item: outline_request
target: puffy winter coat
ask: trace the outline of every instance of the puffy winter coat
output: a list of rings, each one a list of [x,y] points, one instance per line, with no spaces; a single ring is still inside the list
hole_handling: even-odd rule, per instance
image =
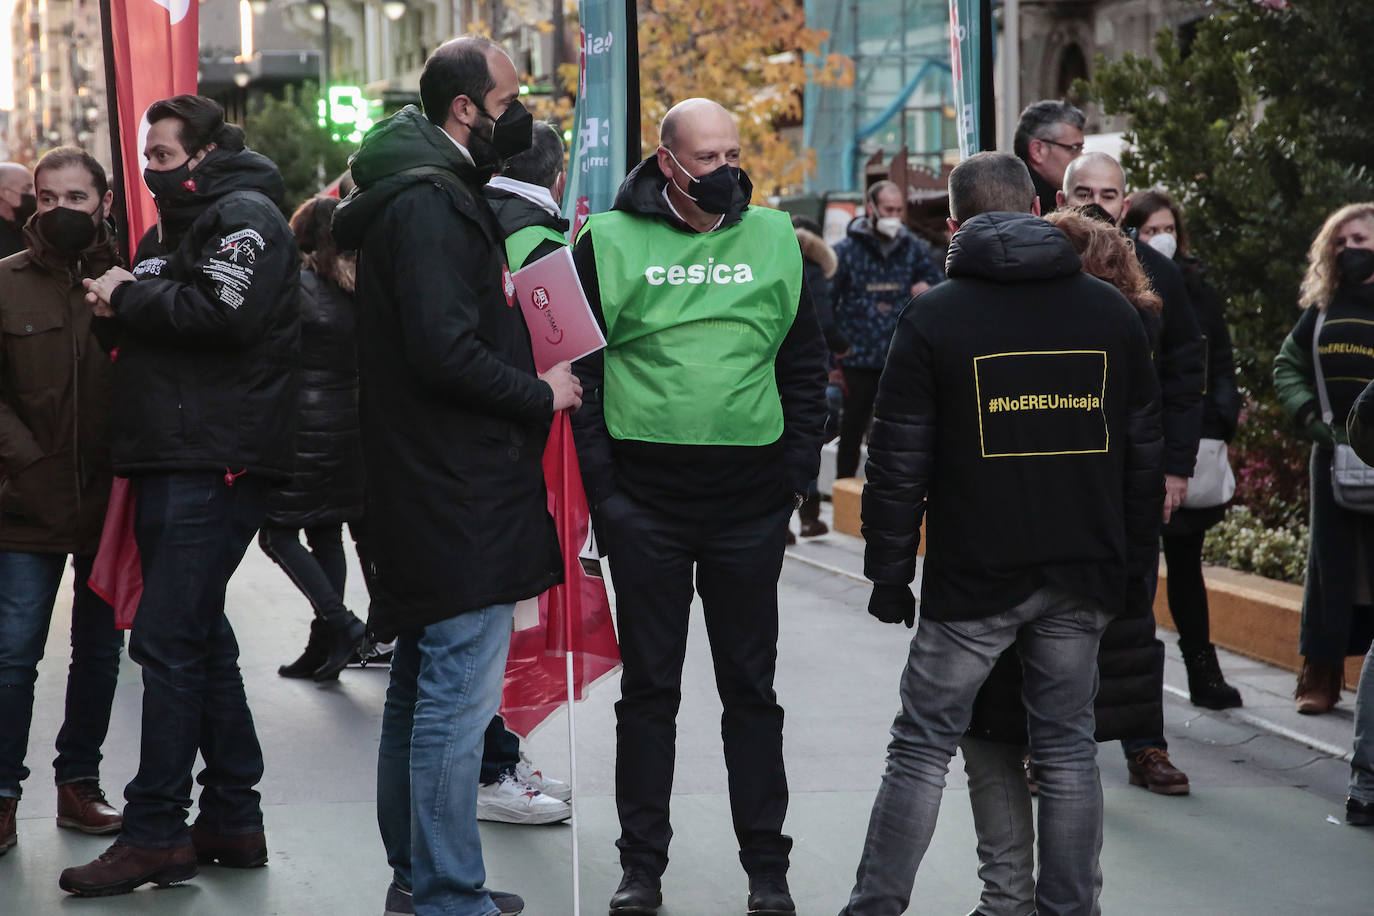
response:
[[[363,510],[363,479],[361,444],[358,423],[358,386],[354,306],[352,293],[310,269],[301,270],[301,372],[298,402],[296,449],[292,479],[269,496],[267,523],[272,526],[296,529],[359,520]]]
[[[360,415],[365,464],[368,535],[375,567],[369,627],[380,640],[466,612],[538,595],[562,579],[562,563],[543,478],[542,457],[552,418],[553,390],[535,375],[529,335],[506,268],[502,232],[480,190],[488,177],[472,165],[447,135],[411,105],[371,129],[352,162],[357,189],[335,211],[333,230],[339,250],[358,250],[357,301],[361,396]]]
[[[911,297],[911,287],[920,281],[935,285],[941,281],[941,276],[930,260],[929,250],[923,241],[904,228],[894,240],[880,236],[865,217],[852,221],[845,237],[834,246],[838,267],[832,278],[832,292],[837,326],[853,348],[844,361],[846,366],[854,368],[882,369],[886,361],[889,343],[904,305]]]
[[[287,480],[293,467],[299,355],[299,256],[292,232],[277,206],[284,188],[276,165],[253,151],[219,149],[212,150],[194,171],[194,200],[160,208],[161,225],[147,231],[134,256],[135,281],[118,286],[111,302],[117,317],[119,357],[116,361],[112,443],[115,471],[122,475],[151,471],[197,470],[242,471],[274,480]]]

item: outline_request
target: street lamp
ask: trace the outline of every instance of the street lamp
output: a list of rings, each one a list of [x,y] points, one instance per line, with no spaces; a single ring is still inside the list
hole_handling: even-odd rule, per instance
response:
[[[383,0],[381,6],[383,13],[388,20],[393,21],[398,21],[406,14],[407,8],[407,4],[406,0]]]

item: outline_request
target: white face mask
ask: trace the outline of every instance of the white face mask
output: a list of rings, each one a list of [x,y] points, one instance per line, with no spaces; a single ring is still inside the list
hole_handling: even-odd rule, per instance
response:
[[[1147,241],[1148,245],[1167,257],[1172,259],[1177,250],[1177,238],[1173,233],[1165,232],[1158,232]]]
[[[875,227],[877,232],[889,238],[895,238],[899,233],[903,226],[903,221],[898,217],[886,217],[876,220]]]

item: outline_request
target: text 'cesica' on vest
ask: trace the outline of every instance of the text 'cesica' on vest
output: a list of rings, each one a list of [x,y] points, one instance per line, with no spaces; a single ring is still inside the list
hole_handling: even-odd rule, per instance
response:
[[[730,284],[750,283],[754,281],[753,268],[748,264],[731,265],[717,262],[711,257],[706,264],[660,266],[656,265],[646,268],[644,275],[649,285],[658,286],[666,284],[675,286],[687,284],[691,285]]]

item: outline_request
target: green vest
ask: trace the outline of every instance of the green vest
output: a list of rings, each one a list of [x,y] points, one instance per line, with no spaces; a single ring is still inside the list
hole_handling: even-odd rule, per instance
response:
[[[775,210],[750,206],[739,223],[708,233],[691,233],[674,228],[662,220],[615,211],[590,216],[584,231],[591,231],[608,344],[605,352],[604,413],[608,431],[615,438],[668,444],[758,446],[774,443],[782,436],[784,421],[775,375],[775,357],[796,316],[802,280],[802,258],[788,214]]]
[[[553,241],[561,245],[568,245],[568,240],[564,235],[551,227],[535,225],[522,228],[507,237],[505,241],[505,249],[508,263],[512,271],[518,270],[525,266],[525,262],[532,252],[546,241]]]

